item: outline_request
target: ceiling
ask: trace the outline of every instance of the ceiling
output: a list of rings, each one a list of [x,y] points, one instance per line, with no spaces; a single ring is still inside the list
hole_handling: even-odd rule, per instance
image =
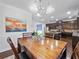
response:
[[[79,0],[49,0],[50,3],[53,8],[55,8],[55,11],[47,16],[44,20],[42,18],[41,21],[48,22],[52,22],[57,19],[61,19],[65,20],[68,19],[66,20],[70,19],[67,17],[72,16],[73,16],[73,17],[77,15],[78,14],[79,6]],[[31,13],[32,13],[29,8],[33,1],[34,0],[0,0],[0,4],[1,2],[5,4],[6,4],[17,7],[18,8],[20,8]],[[69,15],[66,14],[67,11],[71,11],[71,14]],[[52,15],[54,18],[51,18]],[[35,18],[37,19],[36,16]],[[47,0],[43,0],[45,1]],[[34,16],[33,15],[33,17],[34,17]],[[39,17],[39,19],[40,19],[40,18]]]

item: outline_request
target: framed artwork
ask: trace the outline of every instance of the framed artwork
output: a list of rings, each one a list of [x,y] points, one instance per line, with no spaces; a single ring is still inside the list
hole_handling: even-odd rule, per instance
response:
[[[26,19],[22,20],[24,19],[19,20],[21,19],[12,18],[8,17],[6,18],[5,19],[5,26],[6,32],[23,32],[27,31],[27,28]]]

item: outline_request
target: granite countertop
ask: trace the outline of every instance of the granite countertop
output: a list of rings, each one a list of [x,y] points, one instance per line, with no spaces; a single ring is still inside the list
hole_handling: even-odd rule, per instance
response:
[[[71,33],[72,33],[72,36],[78,36],[79,38],[79,31],[77,30],[68,30],[64,32]],[[53,31],[52,32],[50,31],[44,33],[56,34],[60,33],[61,32]]]
[[[73,32],[73,36],[78,36],[79,38],[79,30],[74,30]]]
[[[79,33],[75,32],[74,34],[74,31],[72,36],[78,36],[79,38]]]

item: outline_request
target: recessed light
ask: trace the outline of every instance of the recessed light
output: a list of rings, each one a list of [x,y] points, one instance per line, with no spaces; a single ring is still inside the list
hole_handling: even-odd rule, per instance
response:
[[[69,16],[69,18],[72,18],[72,16]]]
[[[57,22],[59,19],[56,19]]]
[[[51,16],[51,18],[54,18],[54,16]]]
[[[71,11],[68,11],[67,14],[71,14]]]

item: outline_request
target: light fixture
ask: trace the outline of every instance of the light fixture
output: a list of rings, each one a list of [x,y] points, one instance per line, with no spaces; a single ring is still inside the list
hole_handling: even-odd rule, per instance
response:
[[[49,17],[52,18],[54,18],[54,16]]]
[[[69,16],[70,20],[72,17],[73,16]]]
[[[42,16],[38,13],[37,12],[37,16],[41,17]]]
[[[56,19],[57,22],[59,19]]]
[[[50,5],[47,9],[46,14],[52,13],[54,11],[56,11],[54,10],[56,9],[51,6]]]
[[[32,5],[30,6],[30,10],[35,14],[38,16],[44,17],[45,16],[49,14],[50,14],[55,11],[55,8],[54,8],[50,5],[48,0],[34,0]]]
[[[34,4],[33,3],[31,7],[30,5],[30,9],[34,12],[35,10],[37,13],[38,10],[36,5]]]
[[[71,14],[71,11],[68,11],[67,13],[68,15]]]

